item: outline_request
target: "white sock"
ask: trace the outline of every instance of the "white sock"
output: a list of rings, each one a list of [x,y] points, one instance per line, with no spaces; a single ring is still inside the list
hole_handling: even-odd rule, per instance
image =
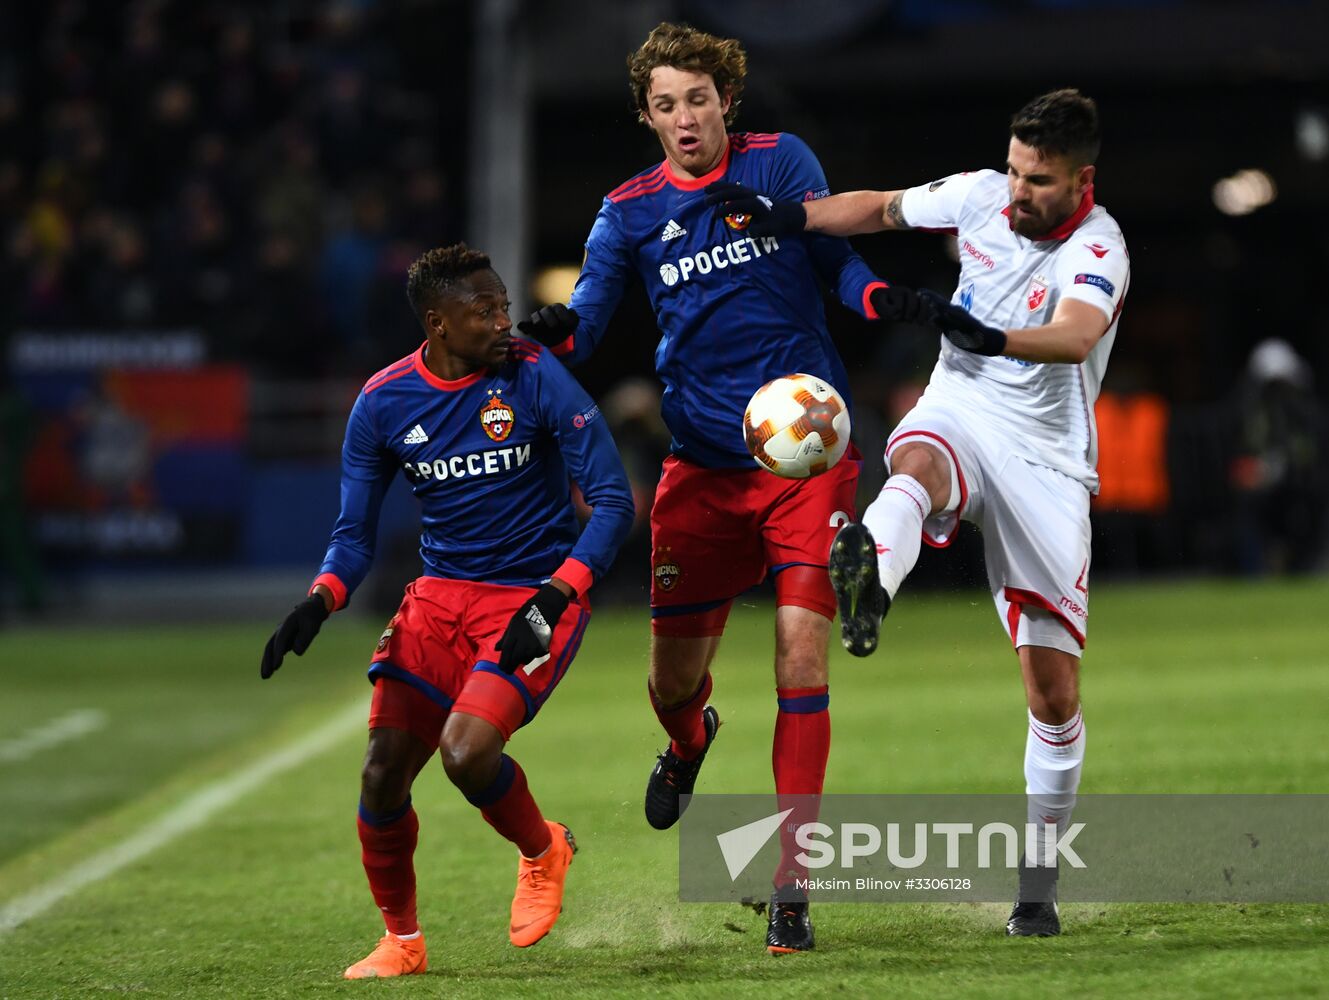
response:
[[[926,489],[913,477],[903,474],[890,476],[877,498],[864,512],[862,522],[872,534],[877,546],[881,584],[892,600],[917,561],[921,544],[922,523],[931,509],[931,499]]]
[[[1036,853],[1031,862],[1041,867],[1045,859],[1044,851],[1049,841],[1044,824],[1055,824],[1058,837],[1066,832],[1069,825],[1080,779],[1085,747],[1085,731],[1081,712],[1078,706],[1074,716],[1064,724],[1054,725],[1041,722],[1030,713],[1024,765],[1027,799],[1027,822],[1036,825]]]
[[[417,929],[417,931],[407,935],[402,935],[394,934],[393,936],[399,940],[406,941],[418,939],[422,936],[421,931]]]

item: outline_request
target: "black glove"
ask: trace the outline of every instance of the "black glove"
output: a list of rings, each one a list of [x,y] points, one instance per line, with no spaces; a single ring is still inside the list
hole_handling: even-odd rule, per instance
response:
[[[520,606],[510,620],[496,647],[501,653],[498,668],[508,674],[549,652],[553,631],[569,603],[569,597],[550,583],[542,586],[537,593]]]
[[[714,206],[719,205],[722,214],[744,214],[752,217],[745,231],[752,236],[789,236],[803,233],[806,223],[806,211],[802,203],[791,201],[775,201],[754,189],[738,183],[718,181],[705,187],[705,204]]]
[[[988,356],[1001,355],[1005,351],[1007,338],[1004,331],[984,324],[962,307],[955,305],[939,294],[929,289],[924,289],[919,294],[933,314],[927,321],[939,329],[954,346],[968,352]]]
[[[871,292],[869,298],[872,306],[877,313],[879,319],[918,323],[930,322],[932,315],[932,307],[921,298],[913,289],[900,285],[893,285],[886,287],[878,287]]]
[[[518,323],[517,328],[519,332],[547,346],[555,346],[561,343],[576,330],[579,320],[577,313],[560,302],[544,307],[531,314],[529,318]]]
[[[322,623],[328,618],[330,613],[322,597],[316,593],[295,606],[268,641],[262,657],[260,675],[265,680],[278,670],[287,652],[303,655],[319,631]]]

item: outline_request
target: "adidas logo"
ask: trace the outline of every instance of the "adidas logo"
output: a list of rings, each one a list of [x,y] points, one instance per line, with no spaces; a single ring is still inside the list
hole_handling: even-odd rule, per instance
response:
[[[686,235],[687,230],[671,218],[668,222],[661,234],[660,240],[667,241]]]
[[[403,443],[409,445],[425,443],[429,440],[428,436],[421,426],[417,423],[405,437]]]

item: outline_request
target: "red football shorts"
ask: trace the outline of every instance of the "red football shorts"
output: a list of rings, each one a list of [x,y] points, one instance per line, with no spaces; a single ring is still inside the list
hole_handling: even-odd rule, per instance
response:
[[[651,515],[652,543],[651,625],[655,634],[687,637],[721,635],[733,599],[772,574],[775,578],[777,605],[805,607],[832,619],[837,605],[825,571],[830,546],[841,524],[853,519],[856,487],[861,461],[855,448],[826,473],[806,480],[785,480],[764,470],[708,469],[673,456],[665,460]]]
[[[555,628],[548,657],[506,674],[499,670],[497,644],[514,613],[537,589],[422,577],[407,586],[403,601],[379,640],[368,673],[375,686],[369,728],[388,727],[411,731],[432,748],[436,747],[449,712],[458,711],[488,720],[508,739],[515,730],[533,718],[561,680],[575,656],[590,618],[590,609],[581,597],[571,603]],[[386,678],[400,683],[378,683]]]

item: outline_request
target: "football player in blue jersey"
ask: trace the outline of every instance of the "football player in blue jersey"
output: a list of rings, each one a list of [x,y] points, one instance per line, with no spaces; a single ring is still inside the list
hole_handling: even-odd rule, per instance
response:
[[[408,295],[427,336],[421,348],[370,378],[352,408],[343,451],[342,507],[323,566],[308,595],[281,623],[264,650],[260,676],[270,678],[289,651],[302,656],[331,612],[345,606],[372,561],[380,504],[399,467],[422,502],[422,576],[412,582],[373,653],[369,676],[374,685],[358,820],[364,869],[388,930],[371,954],[344,972],[351,979],[424,973],[427,966],[425,943],[417,919],[413,858],[419,825],[409,796],[414,779],[437,749],[448,776],[497,832],[517,846],[521,858],[509,932],[512,944],[526,948],[547,935],[561,912],[564,882],[576,845],[566,826],[543,819],[520,766],[502,751],[514,731],[532,719],[570,667],[590,619],[586,590],[607,570],[633,519],[633,500],[612,438],[595,405],[562,365],[536,344],[512,338],[507,291],[486,255],[460,244],[426,252],[409,268]],[[577,483],[593,514],[580,534],[569,493],[569,478]]]
[[[917,300],[877,279],[843,239],[814,235],[762,240],[747,233],[748,216],[718,213],[703,200],[706,185],[724,179],[803,202],[830,193],[820,165],[806,144],[792,134],[729,132],[742,94],[747,60],[739,42],[668,23],[659,25],[629,59],[630,85],[640,119],[660,140],[665,159],[607,194],[586,243],[586,259],[570,303],[546,306],[519,326],[574,365],[599,343],[632,275],[643,281],[662,333],[655,364],[665,387],[662,412],[673,438],[652,509],[652,641],[649,686],[651,703],[670,741],[649,777],[644,806],[649,824],[662,830],[675,824],[719,726],[710,671],[733,599],[770,574],[777,592],[775,672],[778,704],[773,750],[775,788],[797,810],[788,827],[815,820],[830,744],[827,645],[836,603],[826,576],[827,555],[837,527],[852,517],[859,462],[856,450],[823,475],[804,481],[783,480],[754,467],[741,430],[749,397],[768,380],[799,370],[823,378],[847,396],[847,375],[827,332],[819,279],[832,286],[844,303],[868,318],[905,316]],[[776,955],[814,947],[794,834],[782,828],[782,857],[775,878],[767,946]]]

